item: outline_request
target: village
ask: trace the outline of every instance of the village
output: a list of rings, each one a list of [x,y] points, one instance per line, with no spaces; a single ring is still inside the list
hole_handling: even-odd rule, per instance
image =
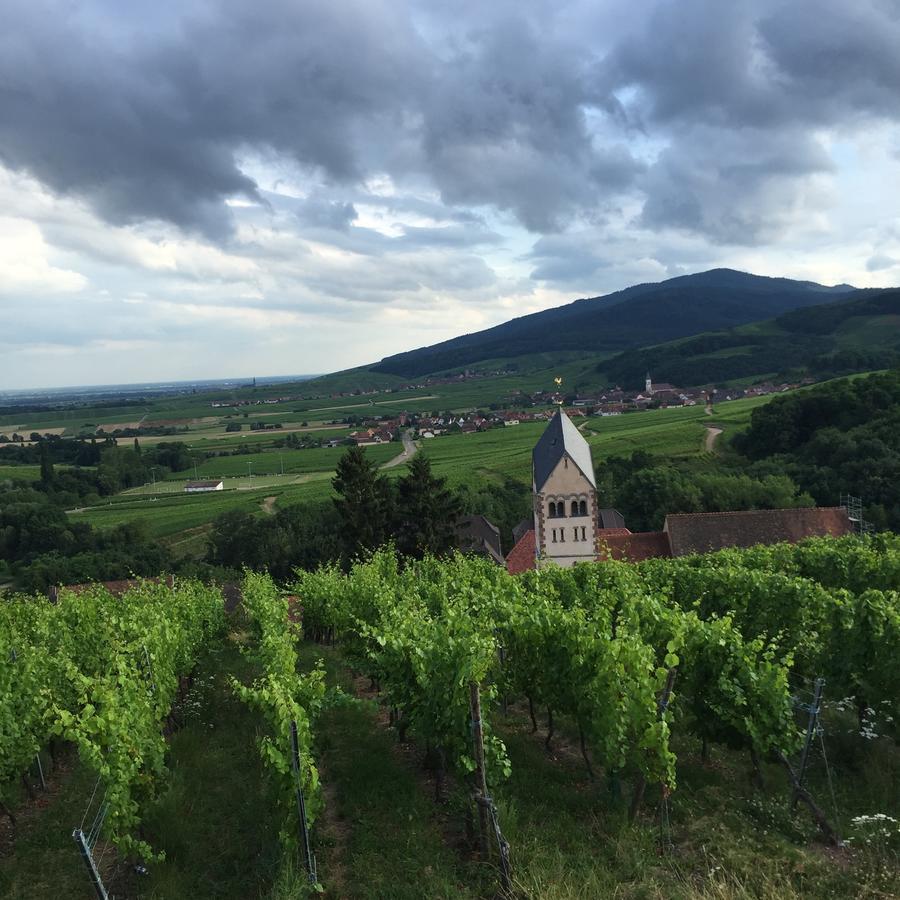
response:
[[[695,388],[680,388],[667,383],[654,383],[649,372],[642,391],[629,391],[617,386],[601,391],[564,397],[558,393],[541,390],[530,393],[516,392],[502,403],[492,404],[490,410],[476,410],[468,413],[434,412],[429,415],[404,413],[394,416],[366,415],[361,428],[350,433],[346,438],[329,440],[325,445],[357,444],[362,446],[385,443],[397,439],[402,429],[409,429],[416,439],[432,439],[445,434],[466,434],[486,431],[494,428],[513,427],[526,422],[549,421],[561,404],[570,418],[582,420],[592,416],[607,417],[658,409],[704,405],[710,410],[715,403],[788,392],[810,383],[811,379],[793,383],[765,383],[749,387],[724,389],[711,386]],[[359,417],[350,417],[340,422],[356,424]]]

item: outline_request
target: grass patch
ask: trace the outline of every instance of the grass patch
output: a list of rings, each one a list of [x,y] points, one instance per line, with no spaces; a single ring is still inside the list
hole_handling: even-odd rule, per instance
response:
[[[18,784],[4,786],[4,799],[13,805],[19,820],[17,835],[13,843],[3,847],[0,853],[0,896],[6,900],[46,900],[50,898],[71,898],[77,900],[90,896],[87,875],[72,836],[73,830],[81,821],[96,779],[70,752],[58,771],[51,775],[49,794],[39,793],[36,801],[27,804]],[[5,818],[0,827],[6,829]]]
[[[419,900],[423,898],[457,898],[491,896],[480,882],[484,875],[495,885],[492,874],[476,864],[469,863],[444,841],[440,811],[410,766],[397,751],[395,736],[380,723],[377,704],[346,694],[322,714],[316,728],[316,742],[328,807],[315,830],[320,881],[325,885],[328,896],[366,900]],[[335,652],[312,645],[304,645],[301,654],[306,665],[322,655],[326,661],[329,684],[349,692],[350,684]]]
[[[676,735],[674,749],[678,756],[678,787],[668,803],[670,827],[662,830],[658,815],[661,798],[659,789],[649,789],[639,825],[628,825],[626,809],[630,791],[627,783],[621,797],[611,791],[603,773],[590,782],[569,727],[558,721],[554,749],[548,754],[543,745],[543,733],[532,735],[525,715],[495,718],[512,760],[512,778],[495,787],[504,832],[513,847],[513,871],[522,896],[550,900],[602,896],[675,900],[803,897],[878,898],[899,896],[900,878],[896,855],[828,850],[820,841],[815,827],[802,805],[793,816],[788,809],[789,788],[780,766],[764,765],[767,790],[762,793],[751,784],[749,759],[743,754],[715,746],[709,763],[701,761],[698,742]],[[855,747],[856,770],[832,763],[838,807],[845,819],[861,811],[884,811],[885,804],[897,806],[898,770],[897,750],[883,740],[880,746]],[[809,772],[808,786],[825,807],[829,792],[824,765],[814,765]]]
[[[257,716],[233,695],[228,679],[230,673],[247,682],[256,674],[232,640],[210,649],[201,662],[193,685],[177,711],[184,724],[172,737],[169,763],[170,775],[165,789],[145,818],[145,829],[151,845],[166,852],[165,862],[153,865],[149,876],[141,887],[142,896],[169,900],[266,896],[277,875],[280,862],[276,802],[265,779],[257,746]]]

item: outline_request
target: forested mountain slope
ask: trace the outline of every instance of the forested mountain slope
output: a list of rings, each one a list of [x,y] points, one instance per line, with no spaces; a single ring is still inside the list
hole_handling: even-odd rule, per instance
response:
[[[657,284],[642,284],[602,297],[578,300],[564,306],[518,318],[492,328],[386,358],[370,368],[376,372],[412,377],[476,363],[483,360],[551,351],[609,352],[659,343],[673,339],[770,318],[792,310],[820,304],[826,299],[839,299],[854,291],[850,285],[827,287],[811,282],[757,276],[728,269],[719,269],[671,279]]]
[[[651,371],[655,380],[684,387],[781,374],[801,373],[820,378],[892,367],[900,362],[900,289],[881,291],[856,291],[845,300],[791,311],[772,320],[705,334],[656,346],[624,352],[599,364],[598,368],[611,382],[629,386],[642,385],[646,371]]]

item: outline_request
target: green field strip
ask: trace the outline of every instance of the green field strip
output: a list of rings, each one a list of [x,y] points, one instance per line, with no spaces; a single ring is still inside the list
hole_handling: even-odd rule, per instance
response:
[[[0,482],[7,479],[15,481],[24,481],[28,482],[40,479],[40,466],[36,465],[4,465],[0,464]]]

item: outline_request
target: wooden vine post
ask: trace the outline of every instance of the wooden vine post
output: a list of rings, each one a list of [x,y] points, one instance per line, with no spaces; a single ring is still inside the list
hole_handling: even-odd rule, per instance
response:
[[[476,801],[479,813],[479,850],[484,860],[488,861],[490,846],[490,833],[493,829],[500,858],[500,878],[503,896],[509,896],[512,887],[510,865],[510,848],[500,829],[496,808],[487,787],[484,745],[484,732],[481,714],[480,694],[478,684],[470,681],[470,708],[471,712],[475,761]]]
[[[489,796],[487,787],[479,685],[474,682],[470,682],[470,706],[472,721],[473,739],[475,763],[476,801],[479,819],[479,851],[486,860],[489,852],[489,834],[488,811],[485,799]]]
[[[658,719],[662,719],[668,707],[677,672],[677,667],[671,667],[668,671],[667,679],[663,690],[659,697],[657,704]],[[646,786],[646,779],[645,775],[639,775],[635,785],[629,815],[629,821],[634,822],[644,797]]]

